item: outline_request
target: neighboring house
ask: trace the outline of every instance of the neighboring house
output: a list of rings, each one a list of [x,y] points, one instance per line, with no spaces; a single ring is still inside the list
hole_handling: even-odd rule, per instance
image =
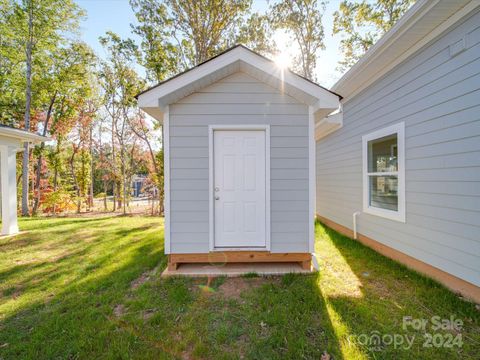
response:
[[[333,228],[350,236],[356,235],[359,240],[380,252],[438,280],[446,286],[480,302],[480,1],[418,1],[379,42],[331,88],[344,97],[342,101],[343,111],[322,120],[317,124],[316,171],[317,196],[316,211],[322,221]]]
[[[48,138],[22,130],[9,127],[4,125],[0,125],[0,172],[1,194],[2,235],[11,235],[18,232],[17,211],[16,155],[18,151],[23,151],[23,146],[24,142],[37,143],[50,140]]]
[[[164,125],[165,183],[165,251],[169,256],[169,269],[175,269],[178,263],[193,262],[267,262],[290,261],[300,262],[309,269],[314,240],[315,162],[314,121],[322,118],[339,107],[339,96],[287,70],[280,69],[271,61],[241,46],[236,46],[212,59],[193,68],[138,95],[139,106]]]
[[[139,197],[142,193],[143,195],[144,187],[145,183],[147,179],[146,175],[136,174],[132,176],[131,185],[131,195],[134,197]]]
[[[156,198],[158,195],[158,189],[156,185],[145,175],[137,174],[132,177],[131,186],[131,196],[136,197],[147,196]]]

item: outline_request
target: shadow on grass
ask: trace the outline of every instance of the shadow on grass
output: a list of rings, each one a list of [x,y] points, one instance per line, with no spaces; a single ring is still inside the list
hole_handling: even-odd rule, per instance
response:
[[[325,350],[336,359],[367,358],[426,359],[471,357],[478,343],[470,342],[460,351],[431,349],[426,352],[418,344],[409,352],[386,347],[374,351],[350,342],[350,338],[376,330],[387,334],[399,332],[403,315],[421,318],[434,315],[447,316],[454,310],[458,317],[473,317],[473,325],[467,325],[467,335],[478,338],[478,316],[473,313],[471,304],[466,304],[434,282],[414,273],[367,248],[326,228],[319,244],[325,253],[320,274],[305,276],[299,275],[265,278],[242,278],[245,288],[238,297],[229,295],[222,289],[231,279],[218,279],[211,284],[211,291],[204,291],[207,279],[160,278],[160,273],[166,265],[161,238],[162,229],[147,219],[103,219],[95,224],[93,239],[78,236],[85,228],[84,218],[79,228],[57,228],[51,233],[57,238],[46,245],[65,254],[54,261],[14,266],[4,271],[0,276],[9,286],[0,299],[0,359],[114,358],[168,359],[173,358],[235,359],[241,357],[251,359],[319,359]],[[11,299],[17,285],[22,289],[16,300]],[[49,237],[44,229],[42,237]]]
[[[220,289],[235,279],[224,279],[218,283],[222,286],[211,292],[201,291],[186,313],[181,318],[175,331],[182,335],[178,339],[177,351],[185,358],[201,358],[208,359],[215,358],[280,359],[319,359],[324,351],[334,355],[336,359],[340,359],[339,345],[329,318],[323,297],[318,286],[318,275],[307,276],[290,274],[282,277],[274,277],[258,279],[248,278],[236,280],[246,284],[247,288],[239,298],[230,298]],[[262,286],[248,288],[248,283],[262,281]]]
[[[341,359],[342,355],[339,343],[327,309],[324,297],[319,286],[319,273],[310,275],[289,274],[282,277],[248,293],[244,298],[245,302],[240,304],[240,308],[245,315],[248,323],[253,325],[246,335],[248,336],[249,344],[246,354],[248,358],[313,359],[320,359],[323,353],[328,353],[335,359]]]
[[[45,218],[29,217],[24,217],[19,219],[23,225],[27,225],[27,228],[24,230],[30,230],[29,226],[31,222],[34,226],[34,230],[38,230],[55,227],[76,224],[90,224],[98,222],[103,222],[114,219],[117,216],[106,216],[108,217],[85,218],[72,218],[64,217],[66,218],[59,217]],[[38,222],[40,220],[44,223],[39,225]]]
[[[66,358],[96,358],[103,353],[116,358],[124,357],[129,351],[130,344],[136,342],[135,337],[128,334],[117,334],[118,329],[116,321],[110,321],[115,305],[123,302],[130,288],[130,283],[144,272],[166,262],[160,238],[161,228],[157,232],[148,231],[144,234],[142,242],[131,241],[130,237],[119,238],[114,234],[103,232],[96,233],[103,240],[99,243],[77,244],[73,248],[67,246],[75,236],[75,231],[71,231],[69,237],[59,236],[57,242],[65,245],[65,255],[49,261],[13,266],[2,272],[0,278],[4,284],[8,282],[9,286],[0,295],[0,359],[35,359]],[[121,345],[106,351],[105,346],[112,341],[118,341]],[[132,228],[141,228],[145,231],[142,225],[132,225]]]
[[[355,277],[359,279],[361,296],[346,296],[333,294],[327,296],[327,301],[332,307],[331,313],[348,329],[349,339],[355,341],[359,347],[368,357],[381,358],[409,359],[413,358],[432,359],[444,358],[453,359],[476,359],[480,351],[480,315],[474,304],[465,301],[435,281],[411,270],[402,265],[383,256],[371,249],[322,225],[326,236]],[[425,347],[426,333],[439,334],[439,339],[448,339],[447,332],[454,336],[461,334],[463,345],[459,347],[439,346]],[[463,322],[462,331],[434,330],[432,316],[437,316],[441,319],[450,319],[452,315]],[[415,319],[423,319],[427,321],[426,330],[415,330],[411,326],[403,327],[404,317]],[[397,345],[387,343],[396,333],[399,340]],[[414,342],[408,347],[406,336]],[[383,341],[377,342],[380,337]]]
[[[282,278],[265,279],[261,286],[245,290],[240,298],[225,297],[218,287],[223,281],[216,281],[214,291],[205,293],[199,285],[206,283],[207,279],[162,279],[159,274],[167,264],[162,245],[156,234],[161,234],[161,227],[155,228],[151,222],[144,221],[131,226],[110,224],[109,232],[96,230],[101,242],[75,243],[76,234],[84,226],[59,235],[56,228],[57,241],[53,245],[65,247],[65,256],[54,261],[16,266],[3,272],[0,278],[21,289],[16,300],[10,298],[15,291],[8,287],[0,300],[0,312],[7,311],[1,316],[0,359],[101,358],[237,358],[242,354],[247,358],[319,358],[324,350],[337,355],[339,347],[318,284],[318,275],[308,276],[289,275]],[[132,281],[147,278],[140,286],[132,288]],[[54,248],[49,241],[48,246]]]

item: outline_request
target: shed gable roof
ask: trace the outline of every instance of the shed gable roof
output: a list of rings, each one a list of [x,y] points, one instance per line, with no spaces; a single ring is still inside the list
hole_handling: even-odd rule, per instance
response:
[[[137,96],[139,107],[160,121],[163,119],[163,113],[166,106],[176,102],[192,93],[212,84],[227,76],[240,71],[244,72],[260,81],[277,89],[312,107],[317,116],[322,117],[338,108],[341,97],[333,92],[326,89],[315,83],[288,70],[283,70],[274,65],[272,61],[252,51],[241,45],[238,45],[195,67],[177,75],[141,93]]]

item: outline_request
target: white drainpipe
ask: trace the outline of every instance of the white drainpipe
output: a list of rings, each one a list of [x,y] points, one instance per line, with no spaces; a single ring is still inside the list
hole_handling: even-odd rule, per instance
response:
[[[312,265],[315,271],[318,271],[319,269],[319,263],[315,253],[310,254],[312,255]]]
[[[353,237],[356,241],[357,237],[357,220],[356,222],[357,215],[359,215],[362,213],[359,211],[353,213],[353,225],[354,237]]]

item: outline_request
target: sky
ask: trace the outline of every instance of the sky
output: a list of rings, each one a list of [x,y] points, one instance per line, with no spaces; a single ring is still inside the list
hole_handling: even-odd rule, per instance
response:
[[[104,57],[105,53],[99,43],[98,38],[110,30],[125,38],[129,37],[139,42],[140,38],[131,32],[131,24],[136,22],[135,16],[129,4],[129,0],[75,0],[87,13],[87,19],[81,23],[81,38],[94,49],[98,56]],[[317,82],[323,86],[330,87],[340,78],[340,75],[336,70],[337,63],[340,58],[339,46],[340,36],[332,36],[333,20],[333,12],[338,8],[340,0],[330,0],[327,6],[323,20],[325,35],[324,41],[326,49],[320,52],[316,70]],[[267,0],[254,0],[253,10],[260,11],[265,10],[267,6]],[[277,43],[284,39],[281,33],[277,33],[275,37]],[[279,44],[280,50],[284,50],[286,47]],[[137,71],[143,72],[140,66]]]

